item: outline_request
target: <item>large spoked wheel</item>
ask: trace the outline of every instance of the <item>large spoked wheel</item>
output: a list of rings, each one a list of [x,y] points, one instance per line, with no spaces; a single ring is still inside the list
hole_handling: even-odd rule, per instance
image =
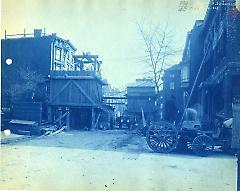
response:
[[[146,138],[148,146],[155,152],[164,153],[168,153],[175,149],[178,141],[178,133],[174,125],[171,124],[166,122],[156,122],[158,123],[153,123],[149,128],[146,135]]]
[[[210,137],[206,135],[200,135],[196,137],[195,138],[192,143],[192,147],[193,151],[196,155],[202,156],[206,156],[210,155],[213,152],[214,148],[214,140]]]

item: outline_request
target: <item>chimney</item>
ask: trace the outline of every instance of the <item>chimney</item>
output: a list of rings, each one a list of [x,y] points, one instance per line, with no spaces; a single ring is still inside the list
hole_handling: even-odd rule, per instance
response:
[[[40,38],[42,35],[42,29],[34,29],[34,38]]]

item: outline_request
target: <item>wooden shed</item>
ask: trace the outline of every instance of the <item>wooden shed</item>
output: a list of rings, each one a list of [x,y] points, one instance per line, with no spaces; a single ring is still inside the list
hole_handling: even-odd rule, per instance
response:
[[[156,111],[155,100],[156,102],[156,95],[155,86],[153,82],[149,79],[137,79],[135,83],[129,84],[127,87],[127,112],[132,115],[131,116],[135,115],[136,118],[141,118],[142,112],[143,111],[147,116],[152,117],[153,117]]]
[[[106,83],[93,71],[51,71],[50,80],[50,96],[48,112],[49,114],[49,120],[54,120],[58,118],[65,113],[69,111],[69,125],[70,129],[88,129],[86,130],[97,128],[101,121],[103,114],[111,115],[112,111],[103,104],[102,98],[102,87]],[[109,118],[110,121],[110,115]]]

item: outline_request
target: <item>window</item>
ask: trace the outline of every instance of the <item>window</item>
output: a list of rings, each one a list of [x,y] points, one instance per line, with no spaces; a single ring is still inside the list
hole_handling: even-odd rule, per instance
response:
[[[56,48],[55,57],[56,60],[60,61],[61,59],[61,49],[60,48]]]
[[[170,82],[170,90],[174,90],[174,82]]]
[[[68,55],[68,59],[71,63],[72,58],[71,55],[72,57],[70,50],[67,55]]]
[[[170,74],[170,78],[174,78],[174,74]]]
[[[55,70],[57,71],[61,70],[61,66],[57,64],[56,66],[55,64]]]
[[[184,66],[181,71],[181,78],[182,82],[188,82],[189,78],[188,73],[188,67],[186,66]]]
[[[66,61],[67,57],[67,53],[64,49],[63,51],[63,60]]]

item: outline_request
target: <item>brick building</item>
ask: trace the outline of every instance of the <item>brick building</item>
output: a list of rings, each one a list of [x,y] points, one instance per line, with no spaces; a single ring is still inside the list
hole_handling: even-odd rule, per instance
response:
[[[216,115],[221,115],[227,118],[232,117],[232,104],[235,98],[240,97],[240,88],[239,90],[240,79],[240,12],[236,9],[234,4],[227,5],[220,5],[215,9],[208,8],[202,27],[202,31],[200,35],[203,43],[203,54],[196,80],[197,80],[196,85],[200,84],[198,87],[194,87],[199,94],[200,110],[201,117],[204,123],[206,123],[207,128],[212,125],[210,123],[215,119]]]
[[[193,37],[194,28],[191,32],[191,37],[189,38],[190,44],[190,52],[188,57],[190,57],[189,68],[189,83],[187,107],[195,107],[198,111],[202,120],[202,124],[205,124],[205,129],[210,129],[214,120],[220,115],[225,118],[232,117],[232,104],[235,98],[240,96],[240,49],[240,13],[235,7],[234,2],[227,5],[215,2],[215,3],[210,2],[204,20],[199,22],[198,27],[199,32],[195,33],[196,37]],[[195,50],[191,51],[191,46],[196,47],[198,51]],[[200,53],[197,60],[194,52]],[[184,49],[188,49],[187,43]],[[193,56],[194,62],[190,61]],[[194,42],[193,39],[199,39]]]
[[[163,92],[165,103],[172,91],[178,103],[175,104],[182,110],[186,107],[192,107],[197,110],[204,125],[204,128],[210,129],[215,118],[220,115],[225,118],[232,117],[232,102],[240,96],[240,34],[240,12],[235,8],[234,1],[228,4],[223,4],[216,1],[210,1],[204,20],[200,20],[196,21],[194,27],[187,35],[182,60],[179,64],[172,67],[176,69],[174,72],[171,68],[165,71],[164,78]],[[174,83],[175,92],[170,88],[173,87],[173,77],[171,82],[171,77],[175,76],[182,84]]]

